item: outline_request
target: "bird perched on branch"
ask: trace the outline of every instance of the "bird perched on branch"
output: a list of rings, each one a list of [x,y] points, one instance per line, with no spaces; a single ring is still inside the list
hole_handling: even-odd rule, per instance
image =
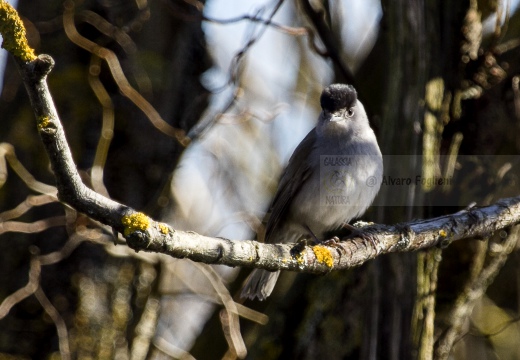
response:
[[[323,90],[320,100],[322,110],[319,116],[317,124],[295,149],[282,176],[270,209],[270,215],[267,221],[265,237],[265,243],[283,243],[294,242],[303,236],[309,236],[318,241],[323,241],[325,234],[346,224],[352,219],[362,215],[373,201],[380,188],[383,171],[383,160],[375,135],[370,126],[364,107],[357,97],[357,93],[352,85],[333,84]],[[247,279],[241,293],[242,298],[263,300],[270,295],[277,281],[280,271],[272,272],[261,269],[254,269]]]

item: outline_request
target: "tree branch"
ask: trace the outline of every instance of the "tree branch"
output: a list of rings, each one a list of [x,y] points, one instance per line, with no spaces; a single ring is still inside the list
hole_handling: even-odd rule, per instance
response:
[[[167,224],[156,222],[136,210],[107,198],[86,187],[82,182],[74,164],[61,124],[46,83],[46,77],[53,65],[53,59],[47,55],[42,55],[30,62],[17,61],[27,91],[37,119],[39,133],[49,157],[56,177],[59,199],[94,219],[112,227],[124,235],[129,246],[135,250],[162,253],[178,258],[186,258],[203,263],[262,268],[270,270],[288,270],[317,273],[326,273],[334,269],[345,269],[357,266],[383,253],[412,251],[438,245],[444,246],[452,241],[474,237],[485,237],[492,233],[520,222],[520,197],[504,199],[491,206],[473,209],[438,218],[411,222],[394,226],[375,225],[363,229],[374,234],[375,247],[366,239],[356,238],[329,246],[319,245],[304,248],[296,257],[291,255],[292,244],[265,244],[253,241],[236,241],[220,238],[212,238],[194,233],[175,230]]]
[[[356,87],[356,82],[354,76],[348,66],[341,57],[339,49],[339,41],[337,40],[335,35],[325,21],[324,9],[320,9],[318,10],[314,9],[309,0],[301,0],[300,2],[304,13],[306,14],[326,48],[326,53],[324,54],[319,53],[323,56],[328,56],[338,68],[344,80],[344,82],[352,84]],[[310,41],[313,41],[313,37],[310,33]],[[312,48],[316,46],[315,44],[311,44]]]
[[[362,230],[372,234],[370,239],[354,238],[344,242],[306,247],[295,256],[291,255],[292,244],[264,244],[253,241],[236,241],[220,238],[212,238],[194,233],[175,230],[169,225],[154,221],[142,213],[98,194],[83,183],[76,168],[58,115],[45,79],[55,63],[49,55],[31,56],[32,50],[26,44],[24,30],[16,12],[5,1],[0,0],[0,18],[5,20],[0,30],[4,38],[4,46],[14,55],[37,120],[38,131],[50,160],[56,180],[59,199],[79,211],[123,234],[132,249],[166,254],[176,258],[187,258],[202,263],[261,268],[271,270],[288,270],[317,273],[326,273],[334,269],[345,269],[357,266],[383,253],[412,251],[437,245],[445,246],[452,241],[475,237],[486,237],[496,231],[504,229],[520,222],[520,197],[504,199],[488,207],[477,208],[438,218],[411,222],[394,226],[375,225]],[[16,33],[9,32],[9,23],[18,26]]]
[[[464,324],[473,311],[475,303],[479,299],[486,293],[487,289],[504,265],[509,255],[514,249],[518,241],[518,237],[520,233],[520,227],[515,227],[501,245],[492,250],[490,248],[486,250],[489,255],[489,261],[479,274],[468,281],[462,292],[456,299],[455,304],[448,318],[448,326],[439,337],[435,345],[434,354],[434,359],[439,360],[448,359],[456,342],[460,337],[464,329]]]

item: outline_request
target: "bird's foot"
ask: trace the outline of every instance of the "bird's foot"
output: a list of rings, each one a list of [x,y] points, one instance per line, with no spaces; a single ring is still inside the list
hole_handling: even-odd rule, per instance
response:
[[[328,246],[333,247],[337,247],[340,242],[340,241],[339,237],[335,236],[330,239],[320,242],[320,245]]]
[[[379,253],[379,248],[377,245],[377,238],[374,233],[372,233],[369,229],[359,228],[353,226],[349,224],[345,223],[343,227],[351,231],[351,233],[347,238],[347,239],[359,237],[366,241],[370,242],[377,254]]]

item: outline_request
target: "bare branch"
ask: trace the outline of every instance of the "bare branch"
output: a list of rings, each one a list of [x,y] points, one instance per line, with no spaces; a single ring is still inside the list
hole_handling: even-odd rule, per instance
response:
[[[53,264],[57,263],[66,258],[83,242],[89,239],[87,235],[76,232],[70,236],[68,240],[60,250],[54,252],[39,256],[40,265],[44,266]],[[89,232],[95,232],[99,230],[95,229],[93,230],[83,230],[82,233]]]
[[[174,138],[183,146],[187,146],[190,141],[186,136],[184,130],[173,127],[164,120],[157,111],[138,91],[134,89],[128,81],[122,69],[119,61],[114,52],[95,43],[80,35],[75,26],[73,17],[74,13],[74,2],[66,2],[65,6],[65,10],[63,18],[65,32],[71,41],[77,45],[106,61],[114,80],[117,84],[121,92],[128,98],[147,116],[150,121],[157,129],[165,134]]]
[[[0,319],[3,319],[10,311],[12,307],[31,295],[35,293],[39,287],[40,276],[41,272],[41,265],[38,258],[37,254],[33,254],[31,258],[30,264],[29,277],[28,283],[23,287],[8,296],[4,299],[0,305]]]
[[[232,24],[243,21],[248,21],[254,23],[259,23],[266,26],[269,26],[275,30],[294,36],[302,36],[308,34],[308,29],[301,27],[294,27],[277,23],[278,22],[273,21],[273,14],[267,18],[263,18],[257,15],[251,15],[247,14],[230,18],[220,19],[209,17],[203,13],[204,5],[198,1],[191,1],[187,0],[185,2],[197,9],[197,13],[188,14],[184,12],[182,7],[178,6],[175,2],[166,2],[166,5],[170,8],[172,15],[185,21],[204,21],[223,25]]]
[[[187,257],[196,261],[234,266],[251,266],[273,270],[278,269],[319,273],[325,273],[333,269],[344,269],[358,266],[382,253],[412,251],[438,245],[444,246],[453,241],[474,237],[483,237],[520,221],[520,197],[502,200],[491,206],[473,209],[455,214],[433,219],[412,222],[395,226],[385,226],[377,225],[366,229],[366,231],[373,231],[377,246],[377,250],[366,240],[357,238],[331,246],[321,246],[307,247],[296,257],[290,256],[291,245],[283,244],[263,244],[252,241],[235,241],[205,237],[191,232],[184,233],[177,231],[168,234],[164,240],[159,237],[149,238],[132,236],[128,238],[129,245],[136,249],[165,253],[175,257]]]
[[[24,201],[14,208],[0,213],[0,223],[16,218],[20,217],[31,209],[36,206],[42,206],[47,204],[52,203],[57,201],[55,197],[49,195],[43,194],[45,195],[31,195],[27,197]]]
[[[230,350],[240,358],[245,358],[247,351],[242,337],[240,331],[238,312],[236,305],[226,287],[222,282],[220,277],[213,268],[203,264],[196,264],[196,267],[209,279],[211,284],[225,307],[220,314],[220,318],[222,325],[224,334],[229,346]]]
[[[67,328],[64,320],[48,298],[45,294],[40,285],[35,292],[35,296],[45,311],[49,316],[52,320],[56,327],[57,332],[59,341],[59,347],[60,351],[61,359],[66,360],[71,358],[69,343],[69,338]]]
[[[56,195],[56,188],[40,182],[36,180],[17,158],[13,146],[8,143],[0,143],[0,187],[2,187],[7,178],[7,165],[5,161],[6,160],[14,171],[27,186],[29,188],[37,192],[55,197]]]
[[[508,256],[516,246],[520,232],[520,227],[516,226],[502,244],[494,244],[496,247],[489,248],[488,252],[491,256],[488,264],[484,266],[478,275],[468,281],[463,291],[458,297],[449,317],[450,323],[448,327],[439,338],[435,347],[435,359],[447,359],[450,354],[454,344],[461,335],[463,330],[464,323],[473,310],[474,306],[476,300],[481,298],[507,260]]]
[[[494,232],[511,226],[520,222],[520,197],[504,199],[491,206],[473,209],[434,219],[412,222],[395,226],[375,226],[363,229],[373,233],[370,240],[359,238],[329,246],[323,244],[305,248],[296,255],[291,255],[291,244],[264,244],[253,241],[234,241],[226,239],[206,237],[195,233],[175,230],[168,225],[156,222],[131,208],[100,195],[86,186],[81,179],[75,165],[59,118],[45,79],[55,63],[47,54],[28,61],[12,50],[36,116],[39,133],[55,174],[59,199],[77,210],[123,234],[132,249],[166,254],[176,258],[187,258],[202,263],[263,268],[269,270],[288,270],[317,273],[326,273],[334,269],[344,269],[358,266],[382,253],[412,251],[438,245],[444,246],[453,241],[474,237],[485,237]],[[279,1],[270,15],[275,13],[283,1]],[[376,246],[371,246],[371,240],[375,241]]]
[[[289,35],[297,36],[301,36],[308,35],[308,29],[303,27],[293,27],[276,23],[272,20],[272,16],[266,19],[261,18],[253,15],[246,15],[248,14],[236,17],[227,19],[218,19],[212,18],[202,15],[202,20],[209,22],[220,24],[224,25],[238,22],[246,20],[256,23],[260,23],[267,26],[270,26],[276,30],[285,33]]]
[[[44,231],[52,227],[61,226],[66,225],[66,217],[62,216],[55,216],[40,220],[30,223],[21,222],[17,221],[10,221],[0,222],[0,235],[7,232],[31,233],[35,233]]]
[[[83,184],[75,165],[61,124],[46,82],[46,77],[54,65],[53,59],[46,55],[42,55],[33,61],[26,63],[17,58],[17,62],[37,120],[37,126],[55,174],[58,188],[59,198],[68,203],[73,207],[97,220],[101,214],[103,218],[114,216],[108,224],[114,224],[120,222],[118,211],[123,210],[123,206],[96,193]]]
[[[196,359],[188,352],[175,346],[167,341],[162,337],[158,336],[153,339],[153,344],[156,349],[165,354],[170,356],[170,357],[175,359],[192,360]]]
[[[135,329],[136,336],[132,340],[131,354],[134,359],[146,359],[146,354],[150,352],[151,345],[154,340],[155,331],[160,310],[160,302],[155,296],[149,296],[146,302],[143,312]]]
[[[335,35],[327,25],[324,19],[324,15],[323,10],[315,10],[309,0],[301,0],[300,2],[303,10],[316,30],[316,31],[326,48],[326,53],[324,54],[318,51],[320,55],[329,57],[338,68],[345,82],[355,85],[356,84],[355,79],[351,71],[340,55],[340,49],[338,47],[339,43],[335,36]],[[313,42],[313,35],[308,38]],[[315,44],[311,44],[312,47],[315,47]]]
[[[206,237],[192,232],[184,232],[172,229],[169,225],[156,222],[128,207],[100,195],[85,186],[79,176],[66,141],[65,135],[45,80],[53,65],[53,59],[47,55],[41,55],[35,60],[28,63],[17,61],[37,119],[39,132],[50,159],[57,182],[59,199],[76,209],[124,234],[129,246],[138,251],[142,250],[167,254],[177,258],[186,258],[205,263],[264,268],[270,270],[287,270],[326,273],[333,269],[343,269],[358,266],[382,253],[401,251],[411,251],[470,237],[483,236],[520,222],[520,197],[505,199],[489,207],[472,209],[468,211],[429,220],[412,222],[398,226],[376,226],[371,230],[377,230],[376,239],[379,247],[375,249],[364,239],[356,239],[338,244],[332,247],[320,245],[304,249],[298,256],[291,256],[291,245],[263,244],[252,241],[233,241],[226,239]]]

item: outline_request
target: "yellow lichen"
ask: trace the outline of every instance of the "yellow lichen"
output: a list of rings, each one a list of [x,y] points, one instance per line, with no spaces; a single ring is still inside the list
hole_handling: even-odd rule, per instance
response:
[[[146,231],[150,224],[150,220],[145,214],[138,212],[140,213],[134,213],[130,215],[124,216],[121,221],[125,227],[124,232],[124,236],[128,236],[135,231]]]
[[[325,263],[329,268],[332,268],[334,262],[333,257],[330,251],[330,250],[323,246],[314,246],[312,249],[316,257],[316,260],[321,263]]]
[[[443,229],[442,228],[439,232],[439,236],[444,237],[448,236],[447,235],[447,232]]]
[[[167,226],[165,224],[159,223],[158,226],[161,232],[161,233],[166,234],[168,234],[169,230]]]
[[[295,255],[293,255],[293,259],[294,257],[299,265],[304,265],[305,263],[305,259],[303,255],[301,254],[303,253],[298,253]]]
[[[36,59],[36,56],[33,49],[28,45],[25,28],[16,10],[11,5],[4,1],[0,0],[0,34],[2,35],[3,39],[2,47],[23,61],[26,62]]]
[[[39,117],[37,125],[38,129],[41,130],[47,127],[50,123],[50,117],[46,116],[42,116],[40,117]]]

